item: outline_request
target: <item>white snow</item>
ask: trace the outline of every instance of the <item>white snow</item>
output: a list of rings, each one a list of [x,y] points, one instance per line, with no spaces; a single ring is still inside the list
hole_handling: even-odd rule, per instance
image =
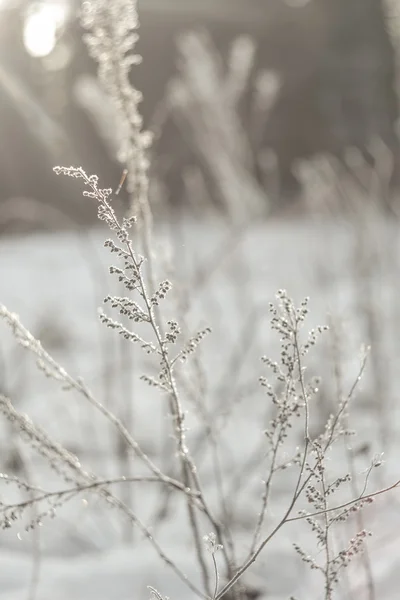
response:
[[[225,491],[236,515],[233,531],[240,555],[245,555],[260,504],[262,469],[250,468],[248,460],[261,444],[271,408],[257,381],[265,371],[259,357],[266,354],[277,359],[278,337],[270,331],[268,305],[279,288],[286,288],[296,302],[311,296],[309,327],[326,323],[326,313],[341,319],[345,386],[353,381],[359,368],[360,346],[368,337],[353,268],[355,237],[354,228],[340,220],[328,223],[317,216],[294,222],[272,222],[255,224],[231,247],[228,233],[221,225],[186,220],[171,238],[171,226],[156,230],[157,277],[177,281],[177,292],[165,305],[165,313],[181,319],[182,309],[176,310],[175,298],[186,299],[186,292],[206,264],[216,268],[195,289],[185,312],[185,321],[191,333],[208,324],[214,330],[198,351],[203,370],[192,382],[193,392],[203,385],[208,410],[220,428],[220,458],[226,478]],[[0,302],[19,315],[23,324],[42,339],[43,345],[74,376],[81,375],[97,397],[125,420],[149,456],[165,470],[175,462],[165,397],[139,380],[141,373],[155,374],[154,361],[100,325],[96,312],[106,294],[122,292],[106,269],[116,259],[101,246],[109,232],[99,229],[88,234],[58,233],[0,239]],[[157,557],[147,541],[136,530],[130,543],[125,536],[130,524],[91,493],[68,503],[54,520],[45,518],[37,533],[27,533],[18,521],[11,530],[0,531],[0,600],[26,599],[39,556],[37,600],[134,600],[149,598],[148,584],[173,600],[187,600],[195,596]],[[0,391],[9,394],[17,407],[78,455],[83,465],[103,477],[126,474],[118,452],[116,433],[102,416],[77,395],[64,392],[37,370],[33,358],[18,346],[4,324],[0,323]],[[397,459],[399,416],[398,388],[400,324],[398,303],[399,245],[394,224],[378,222],[372,244],[381,260],[371,271],[370,280],[376,309],[380,315],[379,344],[385,367],[383,396],[388,405],[383,439],[380,412],[370,392],[373,381],[373,364],[368,368],[355,401],[351,424],[358,432],[354,447],[369,443],[368,453],[356,462],[361,481],[372,455],[385,449],[385,465],[370,479],[369,491],[400,479]],[[286,525],[244,578],[272,600],[323,598],[323,583],[319,575],[305,567],[292,548],[292,541],[300,541],[314,555],[321,553],[306,526]],[[155,539],[196,585],[201,585],[184,505],[175,499],[167,505],[167,515],[157,523],[152,520],[164,502],[159,484],[135,484],[127,501],[125,487],[114,488],[153,531]],[[397,490],[379,498],[365,514],[367,528],[375,532],[368,545],[376,586],[376,600],[397,598],[400,585],[400,515]],[[23,448],[25,464],[20,476],[48,489],[62,489],[65,485],[26,444],[21,446],[2,417],[0,421],[0,469],[6,471],[12,448]],[[198,445],[202,429],[196,395],[183,387],[189,428],[188,447],[198,449],[196,457],[207,498],[214,509],[219,503],[212,458],[207,445]],[[324,376],[329,398],[334,398],[329,343],[325,342],[309,357],[309,370]],[[268,518],[271,523],[281,515],[294,484],[290,472],[279,478]],[[358,559],[349,570],[349,584],[357,598],[367,598],[364,569]],[[19,497],[14,485],[0,484],[0,500]],[[340,450],[331,457],[333,473],[346,474]],[[326,411],[322,403],[315,407],[315,428]],[[131,459],[131,473],[143,472],[136,459]],[[301,423],[291,446],[301,442]],[[354,532],[342,528],[337,535],[351,537]],[[344,584],[336,597],[348,598]],[[226,418],[217,417],[233,403]]]

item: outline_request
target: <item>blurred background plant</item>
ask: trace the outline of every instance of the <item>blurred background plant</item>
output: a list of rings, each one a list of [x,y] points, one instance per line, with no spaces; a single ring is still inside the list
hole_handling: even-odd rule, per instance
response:
[[[351,169],[345,152],[355,148],[373,169],[377,159],[371,147],[378,138],[391,153],[390,188],[395,190],[399,177],[396,9],[395,2],[371,0],[311,0],[297,4],[280,0],[218,0],[214,1],[150,0],[143,5],[138,52],[147,58],[135,68],[134,86],[143,93],[142,112],[145,127],[155,134],[152,161],[152,199],[161,213],[182,206],[201,214],[211,206],[240,220],[260,203],[267,211],[300,202],[303,189],[296,172],[298,163],[319,156],[332,156]],[[30,198],[59,208],[76,222],[93,223],[92,210],[75,199],[67,182],[57,189],[49,170],[53,164],[81,164],[89,172],[101,172],[107,180],[118,182],[121,173],[116,156],[123,132],[111,104],[95,77],[93,61],[87,56],[77,15],[79,0],[6,0],[0,5],[1,59],[0,79],[2,138],[8,141],[1,146],[0,177],[2,184],[0,199],[2,232],[23,228],[65,227],[66,221],[60,218],[44,223],[33,203],[29,210],[25,200]],[[127,199],[122,189],[121,203]],[[246,201],[238,200],[244,193]]]

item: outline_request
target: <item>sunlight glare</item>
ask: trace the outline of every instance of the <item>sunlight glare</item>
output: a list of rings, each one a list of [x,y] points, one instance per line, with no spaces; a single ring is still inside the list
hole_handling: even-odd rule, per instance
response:
[[[60,27],[66,22],[67,12],[65,4],[58,2],[37,2],[31,7],[25,19],[23,35],[25,48],[30,55],[36,58],[48,56],[53,50],[57,41],[57,34]]]

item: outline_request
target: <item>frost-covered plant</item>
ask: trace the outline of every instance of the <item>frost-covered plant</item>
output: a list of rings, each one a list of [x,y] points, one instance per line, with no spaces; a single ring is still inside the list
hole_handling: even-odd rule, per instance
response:
[[[284,290],[278,291],[276,304],[270,304],[272,330],[279,335],[281,345],[279,359],[262,358],[269,375],[260,377],[260,384],[273,408],[273,415],[264,433],[267,465],[257,465],[264,486],[259,511],[254,517],[254,526],[247,540],[247,554],[240,558],[223,506],[216,510],[206,497],[194,456],[187,441],[186,402],[177,378],[180,369],[210,332],[208,327],[185,339],[182,326],[177,320],[163,317],[163,304],[173,285],[166,278],[156,285],[152,276],[147,276],[152,264],[151,253],[140,255],[131,235],[132,228],[148,225],[148,135],[142,131],[142,121],[137,107],[141,96],[129,83],[129,68],[139,60],[132,52],[136,41],[137,13],[135,0],[94,0],[83,2],[82,18],[90,51],[99,65],[99,78],[115,105],[126,133],[120,156],[128,171],[129,185],[137,215],[120,219],[112,205],[112,190],[100,187],[97,175],[89,175],[80,167],[56,167],[54,172],[78,179],[84,186],[84,196],[97,202],[99,219],[109,228],[112,238],[106,240],[105,246],[119,261],[109,271],[127,291],[125,296],[106,295],[104,302],[123,317],[124,323],[100,310],[99,318],[103,324],[142,349],[156,365],[157,376],[145,374],[143,379],[166,395],[176,453],[174,459],[175,476],[166,473],[148,456],[134,436],[110,409],[97,400],[82,380],[73,378],[53,358],[9,310],[0,305],[0,316],[12,329],[19,343],[35,355],[42,371],[60,383],[65,390],[79,394],[106,417],[146,469],[146,474],[115,479],[103,479],[84,469],[79,460],[18,411],[8,398],[0,396],[0,410],[64,480],[68,487],[54,491],[36,488],[16,478],[3,476],[3,483],[19,486],[22,493],[29,493],[29,499],[16,503],[1,498],[0,509],[2,527],[8,527],[34,504],[46,507],[38,512],[39,520],[52,515],[67,501],[89,491],[98,494],[107,504],[120,510],[144,535],[157,551],[158,555],[188,586],[193,593],[203,598],[219,600],[232,594],[234,598],[245,599],[242,577],[269,543],[285,525],[299,521],[308,523],[325,552],[325,561],[319,564],[297,544],[294,548],[304,561],[324,575],[326,600],[330,600],[340,572],[361,549],[367,534],[363,529],[351,539],[347,548],[335,553],[331,546],[331,533],[334,525],[344,521],[379,494],[398,486],[400,482],[374,493],[367,493],[368,473],[362,492],[348,500],[331,500],[350,480],[349,473],[331,475],[326,455],[338,440],[348,434],[345,418],[357,381],[346,397],[342,397],[319,437],[311,437],[310,426],[313,404],[318,394],[319,380],[306,374],[306,358],[326,328],[320,327],[304,334],[304,325],[308,312],[308,299],[297,307]],[[126,506],[110,488],[113,483],[152,482],[176,491],[185,501],[193,550],[202,578],[201,589],[188,579],[177,565],[160,546],[154,535],[142,522],[133,509]],[[273,523],[269,510],[276,478],[287,468],[293,473],[293,485],[288,503]],[[160,600],[164,597],[154,588],[149,588],[153,597]],[[306,503],[313,508],[306,512],[302,505]],[[223,566],[216,561],[217,550]]]
[[[151,143],[151,134],[143,129],[143,121],[138,106],[142,98],[142,93],[133,87],[129,78],[131,66],[140,63],[141,56],[133,52],[138,38],[137,30],[139,25],[136,0],[93,0],[82,2],[81,21],[82,25],[87,31],[83,38],[87,45],[90,54],[98,64],[98,79],[111,101],[116,111],[120,129],[124,134],[119,151],[119,159],[127,169],[129,190],[136,204],[132,207],[134,212],[143,211],[147,205],[148,183],[147,171],[148,167],[147,149]]]
[[[284,291],[278,292],[278,304],[270,306],[273,328],[281,337],[281,354],[278,362],[262,358],[277,382],[274,387],[264,376],[259,380],[275,408],[275,414],[265,432],[269,461],[261,507],[253,532],[249,538],[249,555],[241,564],[235,564],[229,528],[221,524],[211,511],[199,480],[195,463],[186,444],[182,403],[174,376],[182,351],[171,358],[168,345],[176,342],[161,337],[138,263],[137,267],[134,292],[138,293],[145,307],[134,304],[133,315],[139,310],[144,311],[142,320],[153,334],[154,342],[147,341],[133,332],[125,331],[109,317],[105,322],[127,337],[127,341],[138,343],[159,362],[159,379],[154,382],[168,396],[181,472],[180,478],[173,478],[163,473],[114,415],[95,399],[82,381],[73,379],[42,347],[40,343],[21,325],[17,317],[1,306],[0,315],[13,330],[18,341],[37,356],[39,366],[44,373],[60,382],[66,390],[75,390],[106,416],[149,470],[151,475],[104,480],[85,470],[78,459],[53,440],[27,417],[19,413],[8,398],[0,397],[0,406],[3,413],[67,483],[68,488],[52,491],[32,486],[14,477],[3,476],[3,482],[9,485],[18,485],[22,493],[29,493],[29,498],[16,504],[1,501],[2,526],[8,528],[33,505],[47,506],[37,511],[36,520],[27,524],[29,530],[47,517],[53,517],[64,503],[84,493],[91,492],[99,494],[108,504],[121,510],[155,547],[159,555],[196,594],[218,600],[234,587],[235,594],[242,598],[243,589],[235,586],[271,540],[286,524],[305,520],[315,533],[318,545],[325,549],[325,564],[319,563],[295,543],[295,549],[304,562],[325,575],[325,600],[330,600],[341,570],[361,550],[368,533],[361,529],[349,542],[348,547],[336,553],[331,550],[332,526],[343,522],[372,501],[375,496],[398,486],[400,482],[374,493],[366,493],[369,474],[378,463],[371,463],[362,492],[348,501],[330,501],[340,489],[350,481],[349,474],[331,477],[326,459],[332,445],[349,432],[344,427],[344,420],[357,383],[365,366],[364,362],[354,385],[329,419],[323,432],[316,438],[311,437],[309,427],[313,398],[318,392],[316,378],[306,381],[304,357],[315,344],[317,332],[322,333],[325,328],[314,330],[302,341],[301,331],[308,309],[306,300],[297,309]],[[109,489],[114,483],[154,482],[175,490],[186,498],[189,520],[199,564],[203,574],[203,589],[199,590],[168,557],[135,513],[124,505]],[[275,478],[285,469],[293,469],[294,480],[291,500],[275,524],[264,525]],[[286,451],[296,430],[293,422],[302,418],[303,441],[288,461]],[[211,553],[214,582],[213,592],[205,551]],[[201,514],[215,531],[203,536]],[[127,297],[113,302],[124,311],[131,307]],[[222,553],[225,568],[218,567],[215,556],[219,549]],[[202,333],[188,344],[192,347],[204,337]],[[120,238],[131,244],[125,233],[118,228]],[[305,501],[313,507],[311,511],[300,508]],[[100,205],[105,199],[100,195]]]

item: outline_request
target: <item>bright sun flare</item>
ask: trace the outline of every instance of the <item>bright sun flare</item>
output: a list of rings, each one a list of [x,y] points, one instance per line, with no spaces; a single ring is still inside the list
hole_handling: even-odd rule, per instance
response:
[[[59,29],[65,21],[67,14],[66,4],[59,2],[38,2],[32,6],[25,19],[23,34],[24,44],[27,51],[32,57],[44,57],[49,55],[55,47]]]

